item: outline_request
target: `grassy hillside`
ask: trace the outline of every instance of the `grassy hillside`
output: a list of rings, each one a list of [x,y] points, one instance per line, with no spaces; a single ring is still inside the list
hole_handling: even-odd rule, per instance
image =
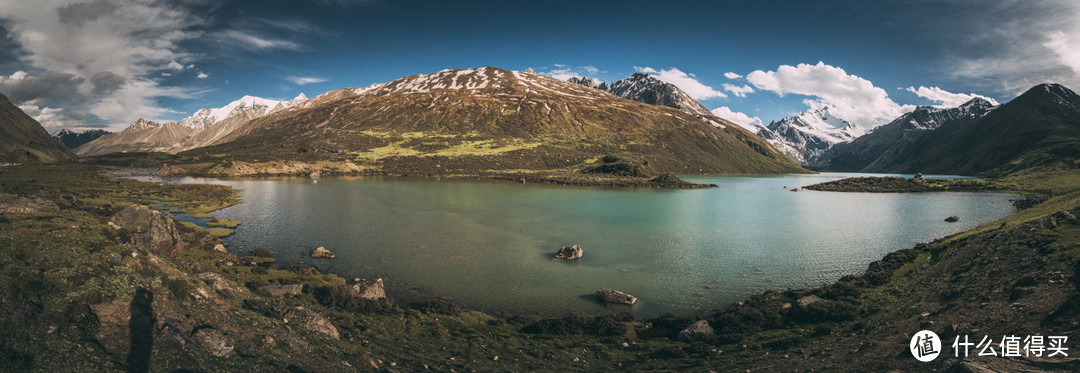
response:
[[[0,93],[0,163],[7,162],[19,163],[26,162],[51,162],[75,158],[73,154],[59,141],[51,137],[39,123],[10,102],[6,96]]]
[[[186,155],[228,154],[241,161],[349,161],[377,171],[395,174],[471,174],[517,170],[578,172],[605,155],[617,156],[648,174],[675,173],[776,173],[807,172],[742,127],[714,117],[698,117],[671,108],[640,103],[597,90],[539,75],[492,68],[445,71],[402,78],[362,95],[286,111],[254,120],[218,145],[189,151]]]

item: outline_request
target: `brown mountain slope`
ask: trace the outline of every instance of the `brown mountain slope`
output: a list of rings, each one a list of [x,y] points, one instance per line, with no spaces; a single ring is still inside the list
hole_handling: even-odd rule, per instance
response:
[[[49,162],[74,158],[73,154],[59,141],[51,137],[39,123],[9,101],[8,97],[0,93],[0,162]]]
[[[179,146],[188,137],[194,133],[195,129],[175,123],[168,123],[162,124],[141,119],[124,130],[117,133],[106,135],[75,149],[75,153],[81,156],[97,155],[115,152],[167,152]]]
[[[518,72],[489,67],[475,69],[445,70],[433,74],[409,76],[351,95],[259,118],[222,139],[218,145],[192,150],[187,154],[230,154],[242,160],[317,160],[352,161],[390,173],[472,174],[490,171],[529,170],[568,170],[584,168],[604,155],[615,155],[649,173],[774,173],[805,172],[757,136],[725,120],[710,116],[696,116],[671,108],[640,103],[594,89],[529,72]]]

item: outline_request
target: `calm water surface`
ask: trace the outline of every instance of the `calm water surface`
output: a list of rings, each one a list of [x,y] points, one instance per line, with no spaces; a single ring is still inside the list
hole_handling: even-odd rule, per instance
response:
[[[348,277],[385,277],[390,294],[406,301],[435,296],[449,296],[467,308],[558,316],[575,311],[596,312],[623,310],[596,303],[594,293],[600,287],[614,288],[638,296],[641,303],[632,310],[641,317],[669,312],[694,313],[731,303],[763,290],[813,286],[865,271],[867,264],[891,252],[969,229],[1014,213],[1010,195],[986,193],[882,194],[791,191],[787,189],[856,175],[828,173],[815,175],[754,176],[689,176],[687,180],[719,184],[721,188],[698,190],[618,190],[520,185],[479,181],[384,178],[379,177],[323,178],[316,185],[306,179],[234,180],[183,178],[180,182],[225,184],[243,189],[243,203],[215,213],[215,217],[237,219],[244,223],[226,241],[236,253],[262,246],[276,252],[281,265],[305,262]],[[551,259],[559,247],[574,244],[584,247],[584,258],[573,263]],[[338,254],[333,260],[304,258],[303,252],[322,245]],[[957,224],[942,221],[950,214],[963,217]]]

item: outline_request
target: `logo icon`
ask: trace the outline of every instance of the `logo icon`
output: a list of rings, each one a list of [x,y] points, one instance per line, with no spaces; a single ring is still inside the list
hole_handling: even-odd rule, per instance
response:
[[[912,338],[909,347],[912,354],[916,359],[922,362],[928,362],[932,361],[940,354],[942,346],[941,340],[937,334],[931,331],[923,330],[915,334]]]

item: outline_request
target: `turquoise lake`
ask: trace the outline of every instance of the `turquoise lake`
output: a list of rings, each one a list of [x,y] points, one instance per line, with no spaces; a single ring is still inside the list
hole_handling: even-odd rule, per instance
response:
[[[826,173],[811,175],[754,176],[685,176],[686,180],[718,184],[719,188],[695,190],[622,190],[513,184],[500,182],[372,177],[322,178],[316,184],[305,178],[242,180],[179,178],[178,182],[223,184],[243,189],[241,204],[213,213],[216,217],[241,220],[242,224],[226,242],[236,254],[262,246],[275,252],[280,266],[303,262],[346,277],[385,278],[388,292],[402,304],[446,295],[465,307],[490,312],[508,312],[558,316],[581,310],[589,313],[629,310],[597,303],[594,293],[603,286],[638,296],[639,304],[630,310],[640,317],[672,312],[690,314],[728,305],[761,291],[821,285],[846,275],[863,273],[869,263],[890,252],[967,230],[1012,214],[1015,195],[988,193],[881,194],[798,191],[788,189],[857,175]],[[561,246],[576,244],[584,248],[584,258],[570,262],[551,259]],[[310,259],[303,254],[320,245],[337,253],[337,259]],[[950,214],[962,217],[960,223],[943,222]]]

